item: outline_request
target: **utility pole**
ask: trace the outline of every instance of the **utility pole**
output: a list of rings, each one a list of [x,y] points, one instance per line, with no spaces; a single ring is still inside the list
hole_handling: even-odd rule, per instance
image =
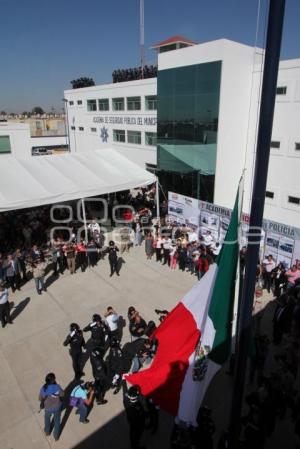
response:
[[[247,248],[245,272],[239,316],[238,331],[238,340],[234,382],[232,397],[232,404],[229,429],[230,449],[238,449],[241,424],[241,419],[248,354],[252,332],[252,310],[255,288],[257,262],[259,258],[259,250],[264,208],[272,131],[275,102],[283,23],[285,4],[285,0],[270,0],[264,69],[257,143],[255,167]]]

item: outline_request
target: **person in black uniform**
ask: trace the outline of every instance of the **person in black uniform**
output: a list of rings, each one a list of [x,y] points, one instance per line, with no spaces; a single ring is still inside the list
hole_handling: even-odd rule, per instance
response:
[[[115,271],[118,277],[119,276],[118,257],[117,253],[119,250],[117,246],[115,245],[114,241],[110,241],[109,244],[109,246],[106,251],[108,254],[108,258],[110,266],[111,274],[110,272],[110,277],[112,277]]]
[[[107,371],[105,363],[103,359],[103,353],[101,347],[95,347],[91,353],[90,358],[91,363],[92,367],[93,376],[95,380],[94,386],[95,390],[95,395],[96,401],[98,405],[102,404],[106,404],[108,402],[104,398],[106,392],[109,386],[107,375]]]
[[[127,390],[127,385],[125,381],[123,381],[123,401],[127,419],[129,424],[129,428],[131,449],[143,449],[140,445],[140,440],[145,428],[145,422],[146,414],[142,403],[142,399],[140,393],[140,387],[136,385],[131,387]]]
[[[91,338],[89,344],[91,351],[96,347],[101,348],[102,354],[102,358],[105,353],[108,346],[109,338],[110,334],[108,326],[103,322],[99,314],[94,314],[92,318],[92,323],[88,324],[87,326],[83,328],[84,333],[85,332],[91,331]]]
[[[121,378],[123,363],[123,354],[120,346],[120,342],[117,337],[113,336],[110,342],[110,350],[108,355],[106,359],[106,362],[108,370],[108,378],[111,386],[114,390],[113,394],[117,394],[120,391],[122,378]]]
[[[82,354],[83,350],[86,351],[86,347],[85,342],[82,331],[77,323],[70,323],[70,332],[67,336],[63,344],[65,346],[71,345],[69,352],[71,356],[72,360],[73,368],[75,374],[75,378],[79,379],[79,378],[85,374],[82,370]]]

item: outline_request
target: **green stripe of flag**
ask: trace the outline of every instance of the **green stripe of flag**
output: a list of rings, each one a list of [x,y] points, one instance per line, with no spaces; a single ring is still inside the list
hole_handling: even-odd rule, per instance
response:
[[[235,290],[235,285],[237,265],[239,253],[238,236],[238,229],[240,218],[239,203],[240,205],[239,197],[241,188],[239,188],[236,199],[230,222],[222,248],[216,262],[218,266],[218,271],[209,308],[208,315],[212,321],[216,332],[211,352],[209,354],[209,358],[218,364],[222,364],[228,359],[231,349],[231,340],[232,336],[231,329]]]

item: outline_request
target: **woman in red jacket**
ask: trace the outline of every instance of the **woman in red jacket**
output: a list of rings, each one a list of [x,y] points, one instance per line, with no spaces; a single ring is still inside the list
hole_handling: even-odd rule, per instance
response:
[[[207,258],[204,254],[200,254],[198,261],[196,263],[196,270],[198,278],[199,281],[203,275],[208,271],[209,267],[209,263]]]

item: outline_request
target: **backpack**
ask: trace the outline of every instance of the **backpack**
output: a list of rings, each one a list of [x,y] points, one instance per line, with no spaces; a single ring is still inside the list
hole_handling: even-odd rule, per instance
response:
[[[70,396],[69,401],[69,406],[72,407],[78,407],[84,404],[84,399],[78,397],[72,396]],[[78,389],[82,387],[80,385],[74,390],[74,394]]]

